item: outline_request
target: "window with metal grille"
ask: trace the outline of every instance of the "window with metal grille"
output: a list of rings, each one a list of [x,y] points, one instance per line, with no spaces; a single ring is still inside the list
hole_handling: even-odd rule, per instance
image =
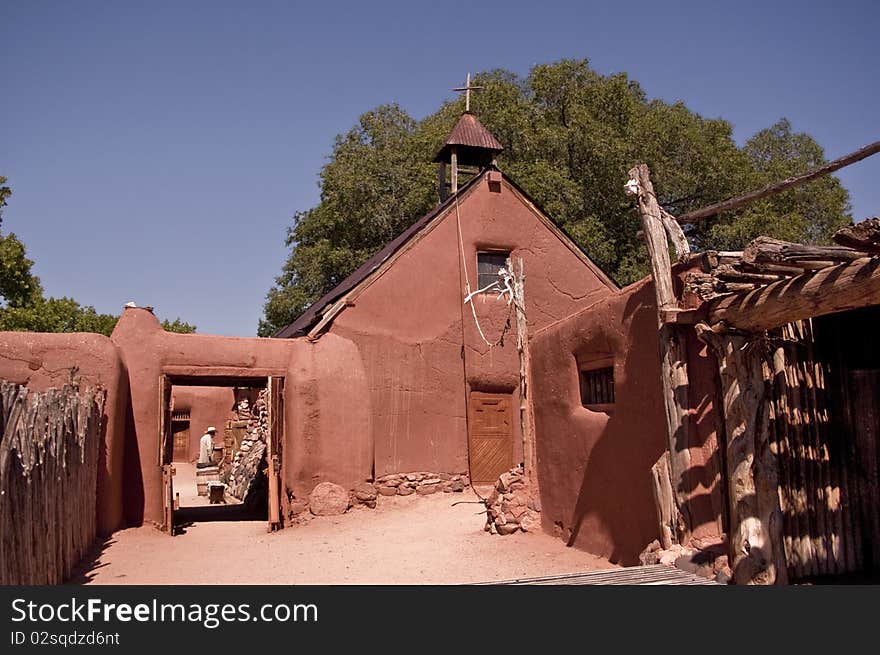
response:
[[[614,389],[614,371],[613,366],[588,370],[582,370],[580,373],[580,388],[582,405],[586,406],[593,405],[601,405],[612,404],[615,402]]]
[[[498,273],[501,268],[505,267],[509,254],[508,252],[501,252],[496,251],[492,252],[477,252],[478,278],[478,288],[482,289],[490,285],[494,282],[501,282]]]

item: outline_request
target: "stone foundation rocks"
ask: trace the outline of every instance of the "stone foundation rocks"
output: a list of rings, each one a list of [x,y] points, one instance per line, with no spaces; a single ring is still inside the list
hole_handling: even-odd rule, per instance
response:
[[[492,492],[486,500],[487,512],[487,521],[484,529],[494,534],[508,535],[518,531],[530,532],[541,531],[540,502],[533,493],[521,467],[516,467],[502,474],[499,478]]]
[[[447,473],[413,472],[387,475],[379,478],[374,483],[364,482],[347,492],[340,486],[327,481],[317,485],[307,499],[296,498],[288,491],[288,521],[293,524],[306,522],[314,515],[327,515],[344,513],[349,507],[365,507],[374,510],[382,497],[416,495],[428,495],[438,493],[461,493],[469,486],[469,477],[467,473]],[[326,506],[332,496],[333,507],[329,512]]]
[[[674,544],[669,549],[663,550],[658,540],[654,540],[639,556],[639,560],[642,565],[662,564],[680,569],[709,579],[713,579],[720,584],[728,584],[732,578],[732,572],[729,566],[724,544],[719,543],[699,548]]]
[[[428,495],[440,492],[450,493],[461,492],[469,485],[469,478],[467,473],[446,473],[413,472],[386,475],[377,479],[374,484],[378,494],[384,496],[391,496],[398,495],[405,496],[415,493],[419,495]]]

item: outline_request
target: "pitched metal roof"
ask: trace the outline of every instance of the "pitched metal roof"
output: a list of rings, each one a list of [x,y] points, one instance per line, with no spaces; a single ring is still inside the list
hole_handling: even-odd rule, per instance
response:
[[[504,149],[500,143],[482,124],[472,113],[465,112],[460,118],[433,161],[438,162],[445,159],[446,152],[450,146],[460,146],[485,149],[500,153]]]

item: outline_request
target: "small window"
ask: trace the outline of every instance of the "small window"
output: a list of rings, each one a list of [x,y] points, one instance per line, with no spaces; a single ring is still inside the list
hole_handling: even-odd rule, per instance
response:
[[[508,252],[499,252],[477,252],[478,276],[478,288],[482,289],[490,285],[494,282],[501,282],[498,273],[501,268],[505,267],[509,254]]]
[[[580,373],[580,388],[582,405],[586,406],[595,405],[606,405],[615,403],[614,384],[614,368],[612,366],[588,370],[582,370]]]

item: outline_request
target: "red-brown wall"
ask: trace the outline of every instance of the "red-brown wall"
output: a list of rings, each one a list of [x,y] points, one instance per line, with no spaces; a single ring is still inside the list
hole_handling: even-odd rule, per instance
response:
[[[539,219],[537,211],[506,180],[492,189],[485,177],[460,198],[457,213],[454,205],[439,217],[350,298],[354,305],[342,310],[320,342],[335,334],[356,345],[367,375],[368,394],[348,401],[370,407],[376,475],[420,470],[444,472],[468,471],[466,400],[470,391],[511,393],[514,412],[514,464],[523,460],[519,418],[519,357],[516,345],[516,321],[512,306],[492,293],[474,297],[475,312],[487,341],[497,342],[509,318],[510,324],[502,344],[489,348],[480,336],[470,306],[463,304],[465,283],[459,262],[465,261],[471,291],[478,289],[477,251],[497,249],[510,251],[515,261],[522,257],[525,273],[526,312],[530,331],[575,312],[581,304],[611,294],[611,284]]]
[[[657,320],[652,283],[649,278],[619,291],[536,333],[530,344],[532,382],[543,527],[572,544],[625,565],[637,564],[640,552],[660,534],[651,484],[651,467],[667,448],[666,423],[662,397]],[[720,424],[713,395],[715,361],[695,338],[689,341],[689,372],[691,383],[688,393],[692,431],[689,446],[692,463],[686,481],[695,538],[711,539],[721,534],[720,476],[717,455],[717,431]],[[614,359],[615,404],[608,412],[593,411],[580,404],[579,365],[608,356]]]
[[[99,464],[97,482],[96,525],[99,534],[106,535],[124,526],[123,493],[124,459],[128,449],[133,449],[135,445],[127,441],[125,427],[129,404],[128,378],[122,361],[110,338],[95,334],[50,334],[15,332],[0,332],[0,378],[38,390],[62,386],[70,380],[71,371],[75,366],[82,386],[102,386],[107,392],[104,411],[103,444],[99,449]]]
[[[169,375],[173,381],[184,377],[195,385],[199,377],[249,378],[279,376],[285,377],[285,440],[282,475],[287,487],[298,497],[305,497],[318,482],[328,480],[350,488],[371,476],[372,461],[368,409],[349,400],[366,396],[366,380],[357,350],[338,336],[321,343],[310,343],[305,340],[242,338],[165,332],[152,312],[142,308],[126,308],[111,337],[122,356],[129,374],[133,418],[128,429],[134,435],[138,450],[136,464],[126,477],[126,495],[131,501],[130,523],[162,522],[161,469],[158,462],[159,387],[161,375]]]

